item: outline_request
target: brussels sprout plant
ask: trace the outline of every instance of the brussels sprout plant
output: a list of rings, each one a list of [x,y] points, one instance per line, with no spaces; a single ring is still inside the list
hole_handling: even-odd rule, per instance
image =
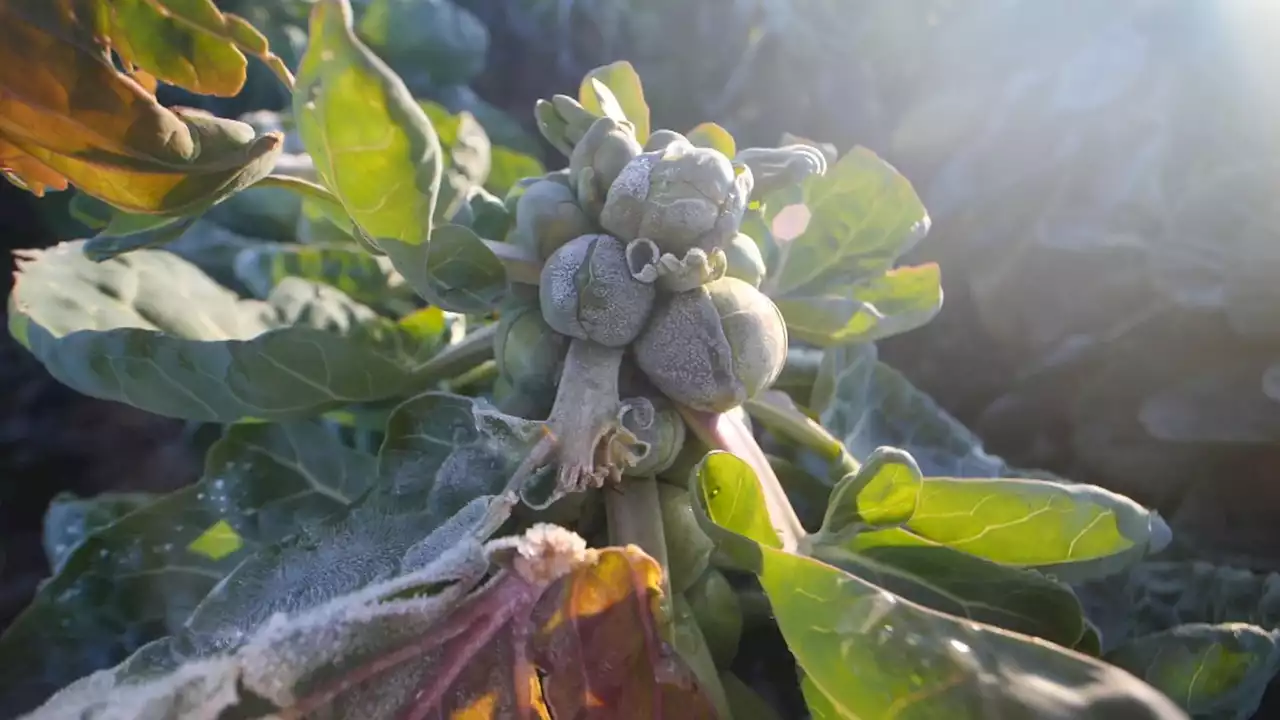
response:
[[[894,718],[1185,718],[1253,704],[1278,663],[1272,636],[1252,626],[1199,625],[1139,635],[1107,624],[1080,599],[1124,580],[1170,540],[1167,525],[1149,509],[1104,489],[1006,466],[875,355],[875,340],[924,325],[943,303],[936,266],[901,266],[898,259],[927,233],[930,220],[907,180],[865,147],[831,161],[807,144],[743,148],[719,125],[654,130],[637,72],[625,61],[592,70],[576,93],[538,101],[530,117],[566,167],[493,186],[491,145],[482,124],[423,102],[359,37],[349,0],[316,0],[296,78],[248,23],[205,2],[82,3],[0,2],[0,170],[32,193],[74,188],[73,212],[95,235],[20,255],[9,330],[59,381],[83,393],[218,430],[197,484],[158,498],[58,498],[47,518],[51,578],[0,639],[0,686],[6,712],[37,718],[93,717]],[[250,57],[267,61],[293,100],[275,128],[160,106],[146,86],[149,77],[202,94],[236,92]],[[755,644],[778,632],[791,656],[763,681],[750,667],[780,660]],[[265,215],[297,228],[288,238],[245,231]],[[94,48],[113,47],[122,70]]]

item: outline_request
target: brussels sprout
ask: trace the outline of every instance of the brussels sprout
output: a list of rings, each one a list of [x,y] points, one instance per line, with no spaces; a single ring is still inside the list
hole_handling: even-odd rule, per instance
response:
[[[598,217],[611,185],[626,166],[641,153],[641,147],[634,134],[634,127],[628,122],[621,122],[609,117],[600,117],[594,121],[584,137],[575,145],[571,154],[569,166],[571,183],[576,191],[579,204],[590,217]]]
[[[539,291],[542,314],[551,327],[562,334],[611,347],[623,347],[635,339],[644,327],[653,306],[656,291],[653,285],[638,280],[633,276],[641,270],[647,253],[628,252],[637,245],[628,246],[610,235],[598,234],[578,237],[554,252],[543,266]]]
[[[743,233],[738,233],[724,250],[727,257],[727,276],[737,278],[751,284],[754,287],[759,288],[765,278],[767,269],[758,245],[753,238]]]
[[[743,613],[736,593],[726,577],[714,567],[709,567],[685,592],[685,597],[703,634],[716,666],[722,668],[728,667],[736,654],[743,626]]]
[[[630,162],[611,185],[599,221],[602,227],[621,239],[650,238],[663,254],[667,253],[682,259],[691,248],[700,248],[707,252],[723,247],[737,234],[753,185],[752,172],[745,166],[734,166],[726,156],[713,149],[695,147],[687,141],[676,140],[664,149],[643,153]]]
[[[566,186],[552,179],[542,179],[527,187],[517,202],[514,235],[515,242],[538,253],[539,258],[544,260],[570,240],[594,232],[593,224],[579,206],[573,192]]]
[[[537,306],[520,305],[503,312],[499,321],[494,343],[494,351],[500,376],[508,382],[512,390],[548,404],[553,400],[569,344],[569,338],[554,331],[543,318]]]
[[[656,387],[673,400],[696,409],[712,412],[726,412],[773,384],[785,363],[788,342],[786,326],[779,310],[768,298],[746,282],[733,277],[724,277],[703,287],[662,298],[654,309],[650,321],[633,346],[636,363]]]
[[[659,500],[661,507],[663,530],[668,557],[670,586],[673,594],[682,594],[709,568],[716,545],[699,525],[692,506],[693,501],[687,489],[664,483],[658,483]]]
[[[654,408],[646,424],[632,420],[638,417],[636,413],[629,414],[623,424],[636,436],[637,440],[648,445],[648,453],[635,465],[622,471],[624,475],[638,477],[655,475],[668,469],[675,461],[685,443],[686,429],[683,419],[667,398],[645,398]]]

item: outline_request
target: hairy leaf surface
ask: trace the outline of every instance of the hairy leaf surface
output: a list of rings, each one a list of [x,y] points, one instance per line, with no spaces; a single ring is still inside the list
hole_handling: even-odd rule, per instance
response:
[[[30,707],[73,679],[118,662],[142,644],[178,630],[194,608],[229,571],[263,545],[285,537],[342,509],[365,490],[374,473],[374,458],[347,449],[316,424],[236,424],[210,449],[201,481],[153,502],[88,535],[71,551],[56,574],[0,638],[0,692],[8,712]]]
[[[157,414],[196,420],[229,422],[248,417],[287,419],[309,416],[345,404],[393,397],[409,388],[414,370],[440,347],[442,336],[401,327],[329,287],[294,278],[276,287],[268,301],[242,300],[175,255],[162,250],[141,250],[97,264],[84,257],[82,241],[24,255],[10,301],[10,331],[58,380],[87,395],[128,403]]]
[[[394,578],[428,565],[448,549],[464,545],[479,547],[506,519],[514,500],[507,492],[507,483],[526,450],[537,423],[508,419],[466,397],[431,392],[401,403],[391,414],[379,458],[376,484],[348,510],[268,547],[237,567],[197,608],[183,631],[199,653],[234,648],[276,612],[298,613],[357,590],[369,584]]]
[[[258,630],[237,651],[191,663],[163,677],[130,684],[118,669],[84,679],[58,695],[34,717],[60,717],[81,712],[91,704],[123,714],[147,705],[154,711],[172,713],[182,708],[211,718],[225,712],[252,717],[270,713],[287,719],[322,714],[351,718],[408,717],[545,718],[553,717],[712,718],[716,715],[690,672],[660,638],[655,630],[662,569],[635,547],[587,550],[581,539],[559,528],[538,525],[521,537],[496,542],[483,550],[454,548],[420,571],[342,597],[309,611],[280,617]],[[477,559],[483,569],[486,556],[498,562],[499,574],[467,596],[462,594],[475,586]],[[258,711],[252,711],[247,691],[257,695]]]

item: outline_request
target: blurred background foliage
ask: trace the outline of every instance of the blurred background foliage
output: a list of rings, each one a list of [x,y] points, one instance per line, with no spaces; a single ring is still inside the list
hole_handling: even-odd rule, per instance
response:
[[[528,107],[554,92],[573,93],[586,70],[614,60],[629,59],[641,73],[657,127],[691,128],[701,121],[718,121],[744,145],[773,145],[787,132],[846,150],[861,143],[890,161],[914,183],[934,219],[931,235],[907,261],[940,261],[947,302],[935,322],[880,344],[881,356],[974,430],[1008,462],[1114,488],[1162,510],[1187,556],[1262,572],[1280,566],[1280,258],[1280,84],[1280,4],[1270,0],[1027,0],[871,2],[812,0],[356,0],[358,31],[423,100],[480,123],[492,144],[494,168],[530,155],[554,169],[565,162],[537,136]],[[1,365],[6,398],[0,420],[0,470],[9,480],[0,499],[6,546],[0,553],[0,625],[16,612],[46,569],[39,548],[40,518],[53,493],[162,489],[186,484],[199,471],[181,426],[61,389],[6,336]],[[8,248],[43,246],[83,231],[67,215],[68,192],[38,200],[7,186],[0,190],[0,227]],[[293,68],[306,42],[307,0],[231,0],[217,4],[250,19]],[[235,98],[196,97],[163,87],[162,102],[202,106],[224,116],[286,108],[287,95],[266,68],[254,63],[246,90]]]

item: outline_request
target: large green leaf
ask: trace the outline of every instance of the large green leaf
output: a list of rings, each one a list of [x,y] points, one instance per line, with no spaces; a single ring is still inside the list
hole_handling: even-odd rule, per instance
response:
[[[162,250],[142,250],[96,264],[84,256],[81,241],[24,254],[10,301],[9,330],[60,381],[85,394],[131,404],[154,413],[194,420],[228,422],[247,417],[282,419],[306,417],[341,405],[395,397],[412,387],[413,372],[441,346],[444,328],[401,327],[328,287],[293,277],[277,287],[267,302],[241,299],[177,256]]]
[[[844,287],[824,287],[820,293],[811,294],[796,293],[775,297],[775,303],[786,319],[789,335],[798,340],[821,347],[871,342],[921,327],[934,318],[942,307],[943,297],[939,265],[931,263],[919,266],[898,268]]]
[[[249,632],[278,612],[296,612],[431,564],[443,552],[460,544],[483,542],[506,518],[515,498],[505,492],[512,473],[523,457],[538,424],[499,416],[470,398],[440,393],[427,393],[404,402],[391,414],[378,462],[377,481],[372,490],[346,511],[263,550],[240,566],[196,608],[184,631],[201,651],[227,649],[244,640]]]
[[[691,490],[697,497],[696,508],[707,530],[723,540],[721,547],[758,575],[782,632],[804,678],[806,697],[817,716],[836,718],[896,717],[913,720],[942,717],[958,720],[998,717],[1144,718],[1181,719],[1187,716],[1160,693],[1123,671],[1086,656],[1023,635],[932,611],[823,562],[777,549],[759,484],[744,481],[752,473],[745,463],[726,453],[711,453],[691,478]]]
[[[650,132],[650,111],[644,95],[641,79],[631,63],[623,60],[593,69],[584,76],[579,89],[579,101],[585,109],[597,115],[608,115],[619,121],[630,121],[634,126],[637,139],[642,144],[648,139]],[[593,80],[603,85],[611,96],[601,94],[594,85]]]
[[[299,277],[335,287],[356,302],[396,315],[405,315],[418,305],[417,297],[386,258],[373,256],[353,246],[309,245],[278,243],[265,243],[240,251],[236,256],[234,266],[237,277],[259,298],[267,298],[278,285],[289,277]]]
[[[1138,638],[1108,654],[1108,661],[1142,678],[1175,701],[1194,717],[1219,720],[1247,720],[1255,715],[1265,691],[1280,669],[1280,647],[1277,632],[1245,624],[1190,624]]]
[[[86,538],[130,513],[157,500],[155,494],[138,492],[120,493],[110,492],[87,498],[82,498],[64,491],[53,498],[45,514],[43,525],[43,545],[53,573],[57,574],[65,561]]]
[[[338,197],[355,223],[379,246],[385,240],[414,246],[428,242],[444,164],[440,141],[424,111],[412,97],[401,79],[354,35],[352,10],[347,0],[319,0],[311,12],[309,44],[300,66],[297,86],[293,98],[293,112],[301,138],[324,184]]]
[[[1081,582],[1115,574],[1136,563],[1149,553],[1164,549],[1172,534],[1160,516],[1128,498],[1095,486],[1019,479],[926,478],[915,511],[903,527],[862,533],[852,543],[857,548],[942,545],[1012,567],[1035,568],[1068,582]]]
[[[896,447],[909,452],[926,476],[997,477],[1019,474],[1001,459],[985,452],[980,439],[925,394],[913,386],[901,373],[878,361],[876,348],[872,343],[853,346],[829,348],[824,353],[821,369],[810,404],[820,415],[821,424],[838,438],[855,458],[865,459],[878,447]]]
[[[0,637],[0,697],[5,697],[5,712],[29,706],[73,679],[118,662],[142,644],[178,630],[196,605],[231,570],[258,549],[337,512],[362,493],[374,475],[374,459],[346,448],[316,424],[236,424],[209,451],[202,480],[133,512],[85,537],[65,560],[58,573],[42,587],[31,604]]]
[[[807,177],[797,202],[771,197],[766,200],[775,235],[792,238],[780,243],[777,260],[770,262],[770,272],[763,289],[776,300],[792,297],[818,297],[880,275],[892,268],[896,259],[912,247],[928,232],[931,221],[910,183],[892,167],[865,148],[855,147],[824,174]]]

